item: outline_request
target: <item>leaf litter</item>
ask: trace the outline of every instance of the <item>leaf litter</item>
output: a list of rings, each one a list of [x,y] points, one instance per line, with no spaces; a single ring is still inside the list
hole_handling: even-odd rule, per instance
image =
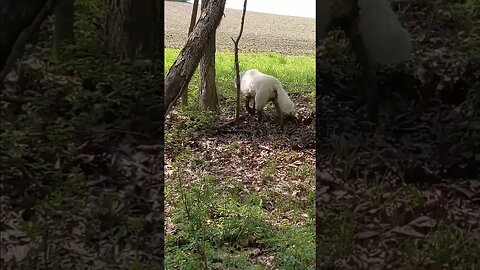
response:
[[[268,213],[266,222],[277,228],[283,225],[305,226],[312,223],[313,217],[307,215],[307,211],[313,207],[313,202],[308,200],[308,193],[313,194],[315,147],[314,112],[309,111],[307,101],[298,95],[292,95],[296,108],[296,119],[286,122],[284,131],[281,130],[273,106],[268,106],[262,122],[258,123],[256,116],[251,116],[242,111],[240,120],[237,125],[232,117],[233,111],[224,111],[213,122],[189,132],[181,144],[165,144],[166,186],[174,184],[174,178],[181,177],[186,188],[208,176],[215,176],[215,184],[223,195],[244,198],[254,195],[263,198],[262,205],[263,210]],[[259,263],[268,269],[275,269],[274,256],[266,245],[250,245],[245,243],[256,240],[242,239],[239,244],[245,249],[249,250],[250,261]],[[180,115],[173,113],[166,121],[166,134],[184,125]],[[181,169],[174,170],[181,148],[188,148],[187,162],[182,162]],[[173,235],[180,232],[178,227],[168,217],[166,223],[166,233]],[[167,217],[180,205],[173,205],[167,194],[166,208]],[[294,212],[284,205],[296,204],[300,208]],[[225,106],[220,103],[220,108],[234,109],[233,104]],[[201,160],[207,164],[198,166],[196,160]]]
[[[60,75],[37,64],[47,61],[40,55],[33,55],[20,60],[16,70],[22,76],[10,76],[10,94],[24,100],[25,104],[20,108],[13,102],[8,103],[2,110],[2,158],[0,169],[2,173],[1,192],[1,265],[7,269],[18,267],[41,269],[59,267],[67,269],[128,269],[136,259],[157,265],[163,261],[163,225],[163,147],[151,143],[162,143],[162,137],[147,133],[143,135],[130,125],[132,118],[115,119],[115,129],[102,123],[102,119],[95,119],[79,130],[73,127],[78,122],[78,112],[73,111],[72,106],[82,105],[82,101],[66,99],[78,93],[85,93],[76,77]]]
[[[409,8],[402,16],[402,21],[416,42],[414,60],[404,66],[381,71],[379,75],[383,98],[395,100],[381,110],[382,116],[378,127],[366,122],[354,108],[358,74],[352,58],[340,69],[328,51],[320,53],[328,56],[316,59],[320,65],[317,87],[322,94],[317,97],[317,107],[321,108],[317,117],[317,194],[316,201],[317,223],[317,251],[321,269],[478,269],[480,265],[480,248],[478,240],[480,233],[480,161],[478,157],[480,136],[478,128],[480,100],[478,47],[464,48],[465,44],[480,44],[480,37],[476,28],[457,31],[451,17],[444,12],[450,4],[433,9],[410,3]],[[478,14],[469,25],[479,24]]]

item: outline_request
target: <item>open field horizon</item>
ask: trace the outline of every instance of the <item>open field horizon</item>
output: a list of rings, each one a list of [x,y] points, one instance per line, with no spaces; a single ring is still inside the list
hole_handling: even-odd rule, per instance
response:
[[[314,55],[315,51],[315,19],[299,17],[278,15],[254,12],[247,12],[245,19],[244,31],[240,41],[239,46],[241,52],[276,52],[289,55]],[[192,8],[192,4],[186,3],[165,1],[165,47],[170,48],[180,48],[184,46],[186,41]],[[233,50],[233,44],[231,37],[235,38],[239,33],[242,10],[225,9],[225,17],[223,18],[217,31],[217,51]]]

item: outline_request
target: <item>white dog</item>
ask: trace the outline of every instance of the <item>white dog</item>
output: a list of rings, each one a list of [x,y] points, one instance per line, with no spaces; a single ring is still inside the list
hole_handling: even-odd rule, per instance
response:
[[[283,127],[283,115],[290,114],[294,111],[294,104],[289,97],[282,84],[278,79],[272,76],[264,74],[254,68],[240,73],[240,89],[246,98],[245,103],[246,110],[251,114],[255,114],[255,111],[259,113],[259,122],[261,119],[263,109],[269,101],[273,102],[278,113],[281,126]],[[254,101],[254,108],[251,108],[249,104],[252,98]]]
[[[323,39],[329,30],[336,26],[340,26],[347,36],[351,44],[357,59],[363,69],[364,77],[365,96],[367,104],[370,119],[376,121],[378,114],[378,89],[376,77],[376,65],[394,65],[409,59],[412,48],[412,44],[410,35],[401,25],[396,15],[387,0],[322,0],[317,2],[317,8],[319,16],[317,18],[318,28],[317,39]]]

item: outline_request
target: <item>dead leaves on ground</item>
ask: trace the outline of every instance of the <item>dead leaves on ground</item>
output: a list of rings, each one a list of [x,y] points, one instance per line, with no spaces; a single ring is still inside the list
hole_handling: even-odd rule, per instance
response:
[[[51,239],[43,240],[44,233],[25,234],[25,220],[17,214],[18,209],[4,209],[3,206],[10,205],[10,194],[2,194],[2,250],[2,260],[5,266],[22,264],[29,265],[42,258],[46,248],[42,245],[48,245],[51,253],[50,263],[58,265],[76,267],[89,264],[89,269],[103,269],[108,266],[119,265],[127,266],[138,255],[151,262],[159,262],[163,260],[162,238],[163,198],[162,149],[151,145],[135,145],[123,144],[118,148],[87,142],[70,149],[73,159],[86,175],[84,181],[79,183],[78,190],[74,194],[64,193],[57,214],[51,216],[54,210],[45,210],[41,204],[35,207],[35,217],[29,224],[33,228],[47,224]],[[75,203],[67,210],[60,207],[68,202]],[[84,206],[78,209],[77,202]],[[134,226],[137,234],[132,235]],[[118,240],[112,242],[112,237]]]
[[[206,168],[200,168],[193,163],[182,164],[181,176],[190,181],[197,181],[207,174],[215,176],[218,181],[219,185],[225,185],[224,190],[228,193],[228,182],[221,179],[229,178],[234,179],[241,186],[244,193],[273,191],[278,196],[287,196],[293,200],[302,202],[307,208],[306,195],[311,187],[314,177],[313,170],[315,154],[314,133],[314,125],[308,125],[303,121],[286,123],[286,131],[281,131],[274,113],[270,111],[265,114],[262,122],[258,123],[255,117],[250,116],[243,118],[238,126],[232,121],[230,125],[222,125],[223,122],[229,122],[229,119],[220,119],[218,123],[214,123],[204,129],[192,132],[183,143],[183,147],[189,146],[192,157],[196,156],[207,163]],[[175,169],[173,165],[176,161],[178,151],[167,144],[165,153],[167,184],[175,175]],[[297,119],[309,119],[313,114],[297,103]],[[176,121],[174,126],[166,123],[167,128],[175,129],[179,125]],[[215,126],[223,126],[216,130]],[[306,123],[312,123],[310,119]]]
[[[165,169],[166,185],[177,185],[176,179],[182,179],[186,188],[208,176],[213,176],[219,191],[226,196],[242,200],[253,195],[263,199],[262,206],[263,210],[269,213],[266,222],[274,226],[311,224],[312,217],[306,213],[312,208],[314,174],[315,144],[314,113],[309,110],[306,105],[294,97],[297,109],[296,121],[287,121],[284,132],[280,128],[274,110],[265,111],[263,121],[258,123],[256,117],[245,115],[237,126],[232,118],[216,117],[216,122],[189,132],[183,142],[166,145],[165,158]],[[270,268],[274,259],[273,253],[264,246],[255,244],[256,239],[240,239],[239,248],[248,249],[251,260]],[[166,121],[166,136],[180,128],[189,120],[174,112],[174,117]],[[166,216],[170,215],[178,205],[167,197],[166,204]],[[166,222],[167,234],[178,234],[178,228],[167,218]],[[292,205],[295,205],[296,211],[292,210]]]
[[[480,232],[480,213],[479,209],[480,191],[477,186],[480,184],[479,180],[467,180],[455,183],[433,185],[426,189],[418,189],[405,186],[388,186],[381,188],[377,197],[366,190],[372,188],[359,181],[351,181],[346,182],[337,178],[334,185],[327,181],[325,185],[320,184],[317,193],[317,220],[319,239],[319,245],[328,245],[329,241],[339,241],[334,229],[340,226],[350,227],[356,231],[350,240],[353,245],[353,249],[345,255],[334,260],[336,265],[347,265],[359,269],[370,269],[375,266],[381,269],[395,269],[410,262],[419,263],[434,259],[433,254],[423,248],[441,245],[442,237],[459,237],[462,242],[456,243],[449,243],[455,256],[455,249],[462,250],[462,245],[467,245],[471,253],[480,251],[476,245]],[[410,260],[402,256],[397,252],[405,252],[402,246],[409,242],[413,242],[419,252],[426,252],[418,258]],[[354,217],[353,223],[343,223],[342,217],[348,214]],[[455,260],[458,265],[469,262],[464,260],[469,256]],[[467,193],[471,198],[459,194],[458,187],[462,187],[461,193]],[[323,179],[331,178],[323,171]],[[321,257],[328,258],[328,254],[323,253]],[[374,253],[375,250],[383,252]]]
[[[163,199],[163,146],[153,145],[144,145],[145,135],[139,140],[135,131],[122,130],[100,125],[97,130],[82,131],[82,135],[76,134],[71,126],[52,126],[47,120],[56,119],[61,122],[75,114],[70,105],[82,105],[80,100],[68,100],[68,90],[79,88],[78,78],[53,74],[46,70],[41,60],[30,56],[26,61],[21,61],[7,79],[7,94],[17,99],[1,101],[13,104],[21,99],[27,99],[27,105],[9,114],[9,107],[4,111],[8,116],[3,123],[12,122],[19,126],[2,130],[4,136],[22,147],[6,148],[8,155],[16,154],[15,158],[7,159],[9,167],[2,163],[3,180],[0,184],[1,194],[1,264],[5,268],[19,267],[34,268],[39,265],[53,267],[73,268],[86,267],[90,269],[125,268],[137,257],[156,264],[163,261],[162,239]],[[45,115],[34,111],[32,119],[23,115],[33,106],[45,107]],[[34,127],[22,129],[23,125],[45,125],[48,129],[37,134]],[[58,132],[66,137],[61,137],[69,142],[55,141]],[[151,136],[151,140],[161,144],[161,138]],[[4,139],[2,147],[12,147]],[[60,106],[45,106],[53,102]],[[43,262],[43,258],[48,258],[48,262]]]
[[[455,33],[454,27],[442,13],[434,14],[429,10],[414,7],[405,14],[405,22],[417,44],[414,58],[416,67],[409,63],[405,69],[401,67],[380,72],[380,87],[385,94],[395,101],[379,126],[373,127],[363,121],[361,116],[355,112],[351,105],[356,94],[355,73],[348,70],[349,66],[334,74],[325,68],[320,70],[321,76],[317,80],[323,95],[317,97],[317,107],[322,108],[318,117],[317,148],[317,232],[319,257],[323,263],[321,267],[343,269],[417,269],[469,269],[480,264],[480,260],[472,254],[480,254],[478,243],[480,232],[480,160],[476,157],[479,147],[480,134],[472,123],[480,121],[478,114],[480,95],[476,83],[480,77],[478,57],[467,57],[464,44],[480,44],[479,35],[465,32]],[[430,21],[425,18],[436,18],[442,21]],[[334,69],[341,65],[333,63]],[[352,231],[337,231],[341,228]]]

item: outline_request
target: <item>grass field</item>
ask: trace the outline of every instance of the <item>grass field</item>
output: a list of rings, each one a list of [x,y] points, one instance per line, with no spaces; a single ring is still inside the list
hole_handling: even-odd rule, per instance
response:
[[[220,114],[200,113],[196,108],[196,98],[198,91],[198,74],[194,75],[189,88],[190,104],[188,108],[175,110],[166,122],[165,136],[166,216],[166,269],[255,269],[315,269],[315,224],[314,220],[315,176],[314,126],[303,127],[291,126],[287,128],[288,132],[282,133],[277,125],[275,116],[258,126],[255,119],[246,119],[238,127],[219,129],[215,128],[235,116],[235,102],[233,54],[229,52],[218,52],[216,56],[217,87],[220,98]],[[314,114],[315,86],[315,58],[303,56],[287,56],[271,53],[240,53],[241,70],[254,68],[277,77],[288,86],[288,91],[295,103],[299,112],[306,111]],[[178,54],[179,50],[165,49],[165,71],[169,68]],[[310,141],[312,145],[292,150],[291,143],[301,144]]]
[[[301,93],[314,101],[315,93],[315,58],[312,56],[286,56],[276,53],[268,53],[257,52],[253,53],[240,53],[239,56],[241,62],[240,69],[245,70],[255,68],[265,73],[276,77],[285,84],[289,86],[289,93]],[[216,65],[217,87],[219,94],[229,98],[235,98],[235,91],[233,82],[235,77],[235,72],[233,64],[234,56],[232,52],[225,51],[216,53]],[[165,51],[165,71],[168,71],[171,65],[178,55],[179,50],[166,48]],[[196,97],[198,90],[198,72],[196,72],[191,80],[189,94],[192,98]]]

